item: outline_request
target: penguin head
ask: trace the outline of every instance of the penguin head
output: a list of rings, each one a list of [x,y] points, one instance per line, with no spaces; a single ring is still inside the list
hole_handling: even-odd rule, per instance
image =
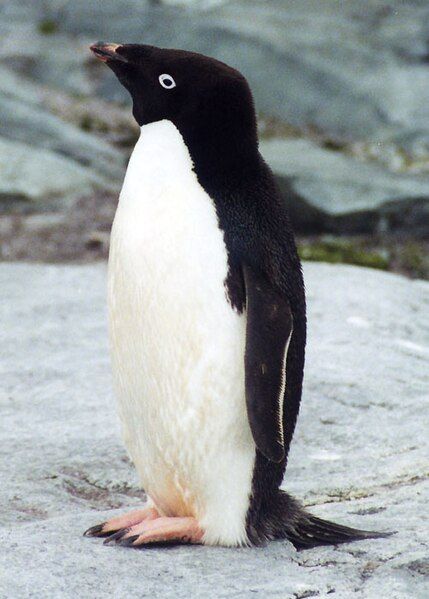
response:
[[[209,139],[219,140],[223,138],[235,139],[237,144],[257,145],[256,120],[251,92],[246,80],[238,71],[221,62],[206,56],[181,50],[164,49],[148,45],[134,44],[116,44],[99,42],[91,46],[92,52],[114,72],[120,82],[130,93],[133,103],[133,115],[140,126],[165,119],[172,121],[182,134],[190,140]]]

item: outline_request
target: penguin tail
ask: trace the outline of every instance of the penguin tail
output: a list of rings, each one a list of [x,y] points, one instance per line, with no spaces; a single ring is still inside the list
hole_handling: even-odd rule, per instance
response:
[[[333,522],[319,518],[303,510],[301,518],[292,526],[286,525],[284,529],[284,536],[293,543],[296,549],[302,549],[311,548],[323,545],[335,545],[343,543],[367,539],[388,537],[393,533],[362,530],[342,525],[337,524]]]
[[[393,533],[361,530],[338,524],[315,516],[303,508],[298,501],[281,490],[271,505],[271,509],[264,511],[264,515],[260,522],[261,526],[254,526],[253,530],[258,538],[259,542],[271,539],[287,539],[298,549],[308,549],[325,545],[335,545],[355,541],[388,537]]]

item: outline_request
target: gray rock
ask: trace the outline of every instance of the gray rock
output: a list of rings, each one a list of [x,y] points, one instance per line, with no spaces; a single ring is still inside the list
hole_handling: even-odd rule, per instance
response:
[[[54,151],[88,167],[119,187],[123,172],[123,155],[109,143],[113,140],[82,130],[65,111],[54,112],[47,97],[61,91],[73,97],[102,98],[130,103],[126,93],[111,72],[89,56],[88,44],[98,39],[147,43],[189,49],[212,55],[237,67],[249,78],[259,113],[287,122],[304,135],[344,146],[368,160],[373,159],[384,166],[356,162],[347,154],[326,152],[310,140],[286,140],[282,146],[284,157],[271,157],[297,225],[313,230],[360,232],[406,229],[414,234],[428,233],[427,175],[429,160],[429,132],[428,3],[421,0],[356,2],[351,0],[335,4],[330,0],[265,0],[233,0],[226,2],[215,0],[105,0],[101,11],[99,0],[76,0],[72,3],[55,0],[13,0],[0,6],[0,136]],[[284,178],[284,172],[292,177],[292,183]],[[389,172],[403,169],[410,174]],[[315,167],[311,173],[305,161]]]
[[[25,75],[81,93],[100,86],[111,96],[125,98],[125,94],[107,71],[99,70],[99,77],[93,77],[93,72],[81,70],[88,58],[85,44],[96,39],[143,42],[195,50],[212,55],[237,67],[249,78],[255,93],[258,109],[302,128],[313,127],[331,137],[355,141],[361,139],[386,140],[407,134],[425,144],[428,138],[429,106],[429,70],[426,65],[429,6],[418,0],[385,2],[380,0],[334,4],[329,0],[304,0],[300,2],[277,0],[239,0],[223,3],[189,3],[189,8],[139,0],[111,0],[104,2],[102,12],[97,0],[76,0],[72,5],[54,0],[38,3],[28,0],[20,0],[3,7],[4,18],[0,30],[7,43],[2,51],[5,62],[16,59],[16,67]],[[45,22],[53,23],[53,35],[42,35]],[[22,43],[24,37],[33,43]],[[414,144],[408,140],[411,152]]]
[[[28,80],[24,80],[6,69],[1,69],[0,74],[0,136],[6,138],[24,142],[53,151],[60,155],[65,156],[82,165],[91,167],[93,171],[112,181],[117,180],[121,177],[125,161],[123,155],[107,143],[73,125],[51,113],[45,105],[46,90]],[[58,177],[62,176],[60,171]]]
[[[259,109],[301,127],[313,126],[333,136],[352,140],[394,135],[409,130],[428,131],[429,70],[425,67],[428,5],[419,1],[391,2],[387,8],[382,0],[360,3],[348,1],[335,6],[330,0],[296,2],[272,0],[262,3],[256,0],[238,0],[217,6],[210,10],[193,10],[124,0],[104,3],[102,12],[98,12],[98,2],[79,0],[61,14],[60,31],[68,34],[144,42],[190,49],[213,55],[232,64],[244,72],[252,84]],[[41,9],[32,4],[33,19],[42,19]]]
[[[0,138],[0,204],[2,211],[18,211],[37,208],[58,207],[59,199],[66,201],[81,195],[88,195],[99,189],[113,188],[114,186],[101,176],[96,174],[90,169],[65,158],[48,150],[33,147],[26,144]]]
[[[261,549],[228,549],[191,546],[137,551],[102,546],[100,541],[81,537],[84,528],[144,500],[120,440],[111,387],[106,335],[105,266],[56,266],[1,264],[0,268],[1,306],[0,353],[2,441],[0,467],[0,597],[121,597],[129,595],[183,598],[199,596],[218,597],[333,597],[424,599],[428,596],[427,452],[428,448],[427,373],[429,284],[389,274],[353,267],[312,264],[304,265],[309,304],[309,344],[303,403],[284,487],[307,503],[315,514],[363,528],[397,531],[392,537],[297,553],[287,542],[277,542]]]
[[[419,231],[423,234],[429,234],[429,177],[394,173],[374,163],[366,163],[354,157],[321,148],[312,141],[303,139],[272,139],[260,143],[261,152],[274,171],[287,202],[288,207],[295,224],[302,228],[314,228],[318,226],[324,230],[366,233],[393,231],[397,229]],[[407,210],[412,212],[412,217],[407,220]]]
[[[0,173],[0,204],[2,210],[20,208],[25,200],[37,201],[44,210],[51,207],[60,208],[63,200],[92,193],[94,189],[119,190],[125,166],[125,156],[106,140],[81,130],[76,123],[72,123],[54,113],[51,107],[54,95],[45,87],[21,76],[4,67],[0,67],[0,161],[2,167]]]

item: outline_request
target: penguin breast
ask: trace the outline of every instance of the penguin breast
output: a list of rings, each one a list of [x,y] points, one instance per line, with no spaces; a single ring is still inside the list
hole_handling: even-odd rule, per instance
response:
[[[198,182],[189,153],[178,130],[170,121],[162,121],[144,126],[128,167],[112,231],[109,265],[109,321],[114,379],[125,442],[139,474],[142,485],[161,510],[168,515],[191,515],[197,517],[210,538],[233,544],[244,542],[255,450],[247,419],[244,389],[245,316],[234,311],[228,301],[225,286],[228,269],[228,259],[222,231],[219,226],[214,203]],[[224,500],[226,495],[230,498],[227,507]]]

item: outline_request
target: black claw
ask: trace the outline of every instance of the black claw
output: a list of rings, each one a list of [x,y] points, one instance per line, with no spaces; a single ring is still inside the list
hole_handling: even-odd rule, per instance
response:
[[[131,529],[127,528],[125,528],[118,531],[117,531],[106,538],[102,544],[107,545],[111,543],[116,541],[116,542],[124,536]]]
[[[89,537],[96,536],[94,537],[100,536],[104,536],[105,533],[102,532],[105,523],[101,523],[101,524],[93,526],[87,529],[83,534],[85,536]]]
[[[125,547],[129,547],[133,546],[134,541],[139,538],[140,535],[134,535],[118,541],[117,543],[121,546]]]

